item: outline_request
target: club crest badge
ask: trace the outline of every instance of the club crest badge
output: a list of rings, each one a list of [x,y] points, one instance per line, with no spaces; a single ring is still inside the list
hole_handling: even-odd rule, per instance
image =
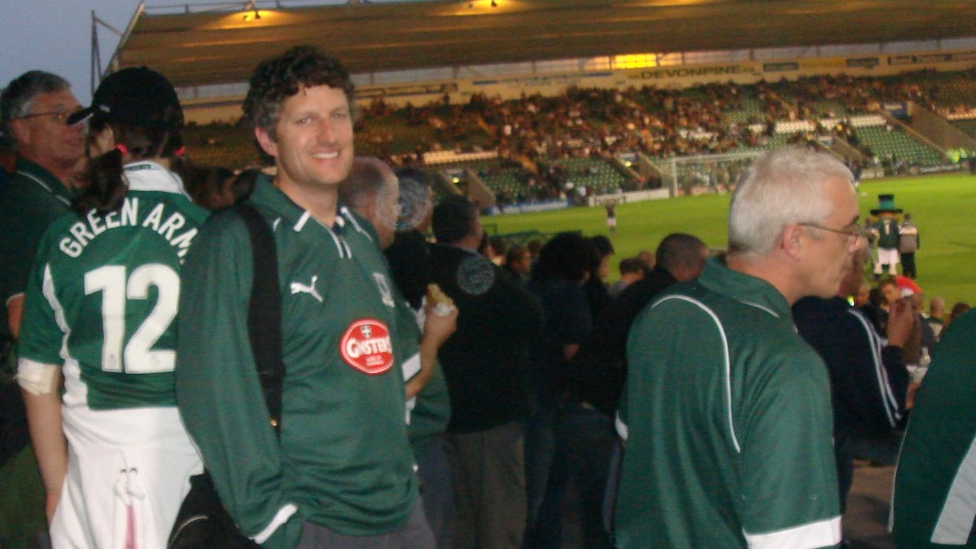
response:
[[[345,331],[340,339],[340,353],[344,361],[353,368],[369,375],[377,375],[387,372],[393,365],[393,349],[389,330],[385,324],[375,319],[362,319],[352,323]]]
[[[381,294],[382,302],[387,306],[392,308],[395,307],[395,302],[389,285],[386,278],[383,274],[374,272],[373,277]]]
[[[471,295],[477,296],[487,292],[495,281],[495,272],[492,263],[485,259],[480,257],[470,257],[462,262],[458,269],[456,276],[458,285],[460,289]]]

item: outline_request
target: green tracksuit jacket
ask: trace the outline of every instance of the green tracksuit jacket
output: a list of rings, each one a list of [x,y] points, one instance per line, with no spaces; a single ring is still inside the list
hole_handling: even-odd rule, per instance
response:
[[[796,333],[788,303],[774,287],[762,280],[736,272],[712,259],[699,279],[670,288],[639,316],[628,337],[628,378],[618,428],[628,435],[617,508],[616,539],[620,548],[731,548],[806,549],[832,546],[840,542],[840,516],[832,438],[832,419],[828,375],[821,359]]]
[[[227,508],[243,532],[270,549],[295,547],[300,536],[301,522],[308,521],[347,535],[377,535],[404,525],[417,498],[417,484],[404,421],[404,385],[394,352],[396,313],[392,287],[382,255],[362,227],[362,221],[342,207],[333,228],[324,227],[265,179],[260,179],[249,202],[260,210],[273,227],[277,247],[282,303],[283,356],[285,367],[280,446],[269,423],[249,344],[246,320],[253,275],[249,239],[245,224],[235,215],[216,215],[203,227],[185,264],[178,345],[177,398],[180,411]]]

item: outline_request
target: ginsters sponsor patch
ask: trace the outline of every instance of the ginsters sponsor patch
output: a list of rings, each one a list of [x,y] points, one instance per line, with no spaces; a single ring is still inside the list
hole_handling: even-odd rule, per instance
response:
[[[379,375],[390,369],[393,364],[393,353],[390,334],[386,324],[374,319],[362,319],[352,323],[344,332],[340,341],[340,349],[341,355],[346,363],[355,369],[370,375]]]

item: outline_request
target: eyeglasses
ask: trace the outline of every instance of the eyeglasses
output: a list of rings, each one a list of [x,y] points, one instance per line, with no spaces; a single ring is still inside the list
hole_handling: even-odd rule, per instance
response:
[[[835,229],[829,228],[814,222],[804,222],[796,224],[800,226],[810,227],[846,236],[849,240],[850,244],[855,244],[862,235],[861,227],[855,223],[853,223],[841,229]]]
[[[68,117],[83,109],[79,108],[72,110],[59,109],[57,110],[30,114],[19,117],[21,119],[25,119],[46,116],[53,116],[57,123],[66,125]]]

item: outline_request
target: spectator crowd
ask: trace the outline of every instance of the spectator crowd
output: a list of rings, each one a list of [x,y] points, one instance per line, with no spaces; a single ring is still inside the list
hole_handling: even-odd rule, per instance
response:
[[[898,463],[891,526],[898,547],[971,547],[976,383],[959,383],[976,374],[974,321],[966,305],[926,299],[916,279],[919,228],[884,194],[870,224],[860,220],[853,171],[829,154],[804,145],[771,151],[722,178],[731,195],[726,246],[714,251],[692,233],[674,232],[636,256],[617,260],[620,282],[607,283],[616,252],[610,237],[567,232],[525,243],[487,236],[477,205],[464,195],[434,201],[431,174],[418,168],[418,152],[380,159],[357,150],[353,83],[341,63],[307,45],[266,58],[253,70],[242,111],[269,169],[237,171],[191,165],[183,109],[169,80],[147,67],[120,70],[103,79],[89,106],[80,106],[64,78],[36,70],[17,77],[0,92],[0,129],[17,161],[0,191],[0,304],[0,548],[164,549],[184,535],[193,494],[218,498],[240,542],[272,549],[367,548],[533,549],[563,547],[564,503],[574,493],[583,545],[589,548],[838,547],[855,458]],[[777,119],[814,116],[811,105],[825,96],[851,112],[894,97],[934,97],[937,91],[906,82],[892,90],[876,80],[826,77],[792,83],[702,86],[695,91],[571,89],[557,97],[528,96],[508,103],[477,95],[466,104],[407,108],[406,119],[463,140],[473,123],[489,133],[502,154],[546,182],[551,159],[610,156],[635,149],[655,158],[725,152],[761,143]],[[755,118],[734,122],[726,116],[748,100],[762,106]],[[558,192],[557,177],[541,187],[540,197]],[[389,107],[374,101],[367,113],[390,113]]]

